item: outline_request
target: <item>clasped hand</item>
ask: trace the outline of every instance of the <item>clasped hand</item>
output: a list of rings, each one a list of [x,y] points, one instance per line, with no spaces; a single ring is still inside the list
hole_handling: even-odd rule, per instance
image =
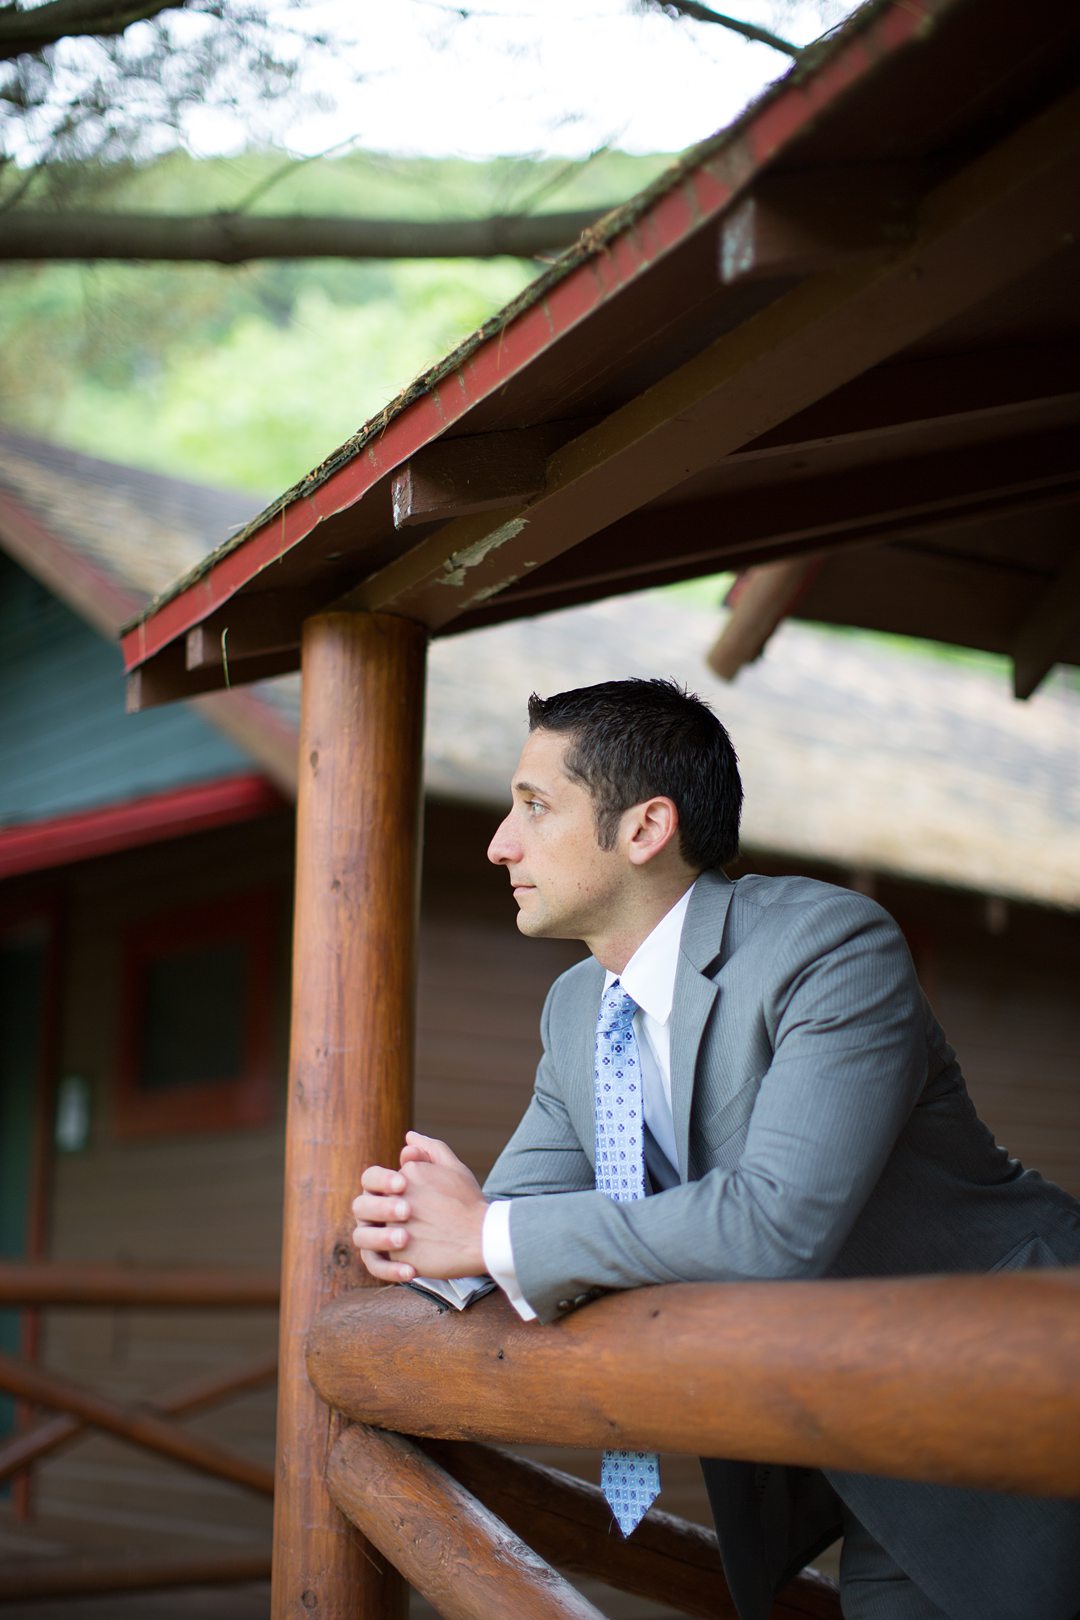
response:
[[[408,1282],[418,1275],[444,1279],[483,1273],[482,1226],[487,1203],[474,1176],[445,1143],[409,1130],[397,1169],[374,1165],[366,1168],[361,1175],[362,1193],[354,1199],[351,1208],[357,1222],[352,1238],[369,1273],[383,1282]]]

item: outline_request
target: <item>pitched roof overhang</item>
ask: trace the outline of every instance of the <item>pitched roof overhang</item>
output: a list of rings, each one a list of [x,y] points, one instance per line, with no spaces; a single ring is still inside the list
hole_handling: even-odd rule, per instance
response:
[[[823,561],[805,580],[797,610],[805,616],[942,639],[1012,654],[1034,672],[1080,658],[1080,571],[1073,538],[1080,493],[1080,307],[1075,296],[1080,215],[1080,11],[1071,0],[874,0],[737,122],[600,225],[509,308],[401,396],[336,453],[126,627],[122,639],[133,708],[297,668],[302,619],[335,606],[411,616],[439,635],[708,572],[808,554]]]

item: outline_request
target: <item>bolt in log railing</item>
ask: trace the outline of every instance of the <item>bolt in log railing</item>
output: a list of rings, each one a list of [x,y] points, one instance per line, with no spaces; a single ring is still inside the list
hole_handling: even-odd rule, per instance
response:
[[[355,1422],[331,1453],[327,1486],[347,1518],[448,1618],[475,1620],[492,1612],[491,1583],[499,1582],[501,1610],[534,1620],[568,1620],[594,1612],[536,1554],[696,1614],[729,1615],[713,1538],[654,1512],[626,1545],[605,1535],[607,1515],[594,1491],[551,1470],[447,1442],[496,1441],[653,1449],[840,1469],[1043,1495],[1080,1497],[1080,1269],[1004,1275],[667,1287],[612,1295],[554,1325],[523,1324],[496,1295],[461,1313],[444,1313],[411,1290],[355,1292],[322,1312],[309,1337],[308,1374],[325,1401]],[[784,1590],[774,1616],[838,1616],[833,1585],[804,1576]],[[385,1428],[427,1438],[421,1445]]]
[[[105,1431],[155,1453],[269,1497],[273,1495],[273,1470],[186,1430],[177,1420],[274,1381],[277,1370],[277,1354],[250,1359],[236,1367],[202,1376],[159,1397],[155,1403],[123,1404],[15,1357],[0,1354],[0,1389],[21,1401],[60,1413],[10,1437],[0,1447],[0,1485],[93,1428]],[[222,1309],[276,1307],[279,1285],[276,1273],[215,1268],[156,1268],[46,1262],[0,1262],[0,1307],[73,1306]],[[269,1572],[269,1550],[231,1557],[140,1565],[50,1561],[47,1568],[7,1569],[0,1577],[0,1604],[96,1592],[232,1582],[264,1578]]]

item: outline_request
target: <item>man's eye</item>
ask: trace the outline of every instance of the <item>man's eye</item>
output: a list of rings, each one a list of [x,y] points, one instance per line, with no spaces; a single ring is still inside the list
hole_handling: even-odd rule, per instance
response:
[[[530,816],[534,816],[543,810],[544,806],[541,802],[534,799],[525,801],[525,806]]]

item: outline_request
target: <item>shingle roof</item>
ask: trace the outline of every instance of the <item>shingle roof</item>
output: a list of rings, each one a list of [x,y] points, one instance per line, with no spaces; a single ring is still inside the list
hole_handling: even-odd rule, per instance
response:
[[[624,675],[674,675],[708,698],[728,726],[743,764],[747,788],[745,839],[747,847],[1073,907],[1080,906],[1080,778],[1076,772],[1080,694],[1064,676],[1054,679],[1027,705],[1012,701],[999,677],[860,638],[789,623],[776,635],[766,658],[746,669],[733,687],[712,678],[703,662],[721,615],[660,593],[646,593],[467,633],[432,645],[425,756],[428,791],[499,805],[523,735],[526,695]],[[0,431],[0,490],[7,490],[70,550],[142,599],[197,556],[230,523],[241,521],[251,499],[89,458]],[[256,688],[263,701],[297,724],[299,679],[290,677]]]

